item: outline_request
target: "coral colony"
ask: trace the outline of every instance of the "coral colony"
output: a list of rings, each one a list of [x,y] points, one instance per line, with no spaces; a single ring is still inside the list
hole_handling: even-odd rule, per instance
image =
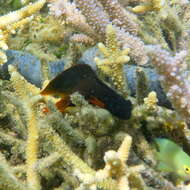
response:
[[[190,190],[190,71],[190,2],[186,0],[60,0],[14,0],[10,1],[0,0],[0,190],[150,190]]]

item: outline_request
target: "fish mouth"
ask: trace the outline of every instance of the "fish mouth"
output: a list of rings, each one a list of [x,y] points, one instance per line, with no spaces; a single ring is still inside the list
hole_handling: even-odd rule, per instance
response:
[[[59,93],[55,90],[51,88],[50,88],[47,86],[41,90],[40,94],[43,95],[56,95],[61,94]]]
[[[53,93],[49,90],[44,89],[39,93],[42,95],[51,95]]]
[[[49,95],[51,93],[46,90],[43,90],[39,93],[44,96],[45,95]]]
[[[45,89],[47,88],[43,89],[42,89],[40,93],[40,95],[47,96],[45,95],[50,95],[56,98],[61,97],[62,98],[66,97],[70,95],[69,93],[64,93],[58,92],[54,90],[50,89]]]
[[[190,184],[190,174],[186,174],[188,175],[184,176],[184,179],[186,183]]]

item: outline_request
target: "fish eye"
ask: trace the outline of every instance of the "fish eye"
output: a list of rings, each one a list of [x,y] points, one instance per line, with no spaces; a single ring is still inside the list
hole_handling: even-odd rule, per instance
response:
[[[185,172],[188,174],[190,174],[190,167],[189,167],[185,165],[184,168]]]

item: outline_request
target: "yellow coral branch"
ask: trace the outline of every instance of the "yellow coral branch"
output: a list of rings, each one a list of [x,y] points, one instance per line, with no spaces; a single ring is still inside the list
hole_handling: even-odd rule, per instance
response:
[[[28,118],[28,134],[26,151],[26,155],[27,171],[27,181],[28,187],[32,190],[38,190],[40,189],[40,185],[37,172],[36,173],[35,167],[34,167],[37,162],[38,146],[38,137],[39,139],[38,130],[38,125],[36,117],[36,113],[33,106],[32,105],[28,105],[28,114],[27,112]]]
[[[11,75],[11,81],[16,92],[18,96],[18,97],[22,99],[22,105],[25,111],[25,115],[27,123],[28,131],[27,144],[26,149],[26,153],[27,173],[27,184],[29,189],[32,190],[40,190],[40,185],[37,172],[36,173],[35,166],[36,162],[37,164],[38,144],[38,137],[39,139],[38,131],[37,110],[36,103],[37,103],[41,100],[41,96],[39,95],[38,95],[40,90],[26,81],[16,70],[13,66],[9,65],[9,71]]]
[[[132,137],[128,135],[127,134],[123,141],[121,145],[118,150],[119,155],[121,160],[124,162],[126,162],[128,158],[129,155],[132,142]]]
[[[48,123],[44,123],[45,121],[40,125],[41,132],[40,132],[43,137],[54,147],[55,151],[56,151],[60,154],[62,158],[66,163],[68,165],[73,169],[77,169],[76,168],[82,172],[90,175],[95,176],[96,172],[85,163],[75,154],[74,154],[64,141],[64,140],[60,138],[58,134],[49,126],[47,128]],[[104,189],[114,190],[118,190],[117,186],[115,181],[109,178],[105,179],[107,180],[103,180],[100,182],[98,182],[98,186]]]
[[[1,16],[0,15],[0,64],[4,63],[8,60],[7,59],[5,54],[1,49],[6,50],[8,49],[7,40],[10,33],[15,32],[14,30],[24,25],[31,20],[31,17],[28,16],[30,16],[34,13],[41,9],[46,1],[47,0],[38,0],[37,2],[33,3],[30,4],[16,11],[8,13],[7,15]],[[28,17],[30,18],[25,18]]]
[[[114,87],[118,90],[125,95],[127,94],[126,89],[127,91],[127,86],[124,73],[123,66],[124,64],[130,60],[129,55],[128,57],[129,49],[127,48],[123,50],[120,49],[120,44],[119,44],[117,39],[116,32],[112,25],[108,25],[106,29],[106,45],[105,45],[101,43],[98,44],[99,49],[104,56],[105,58],[103,59],[95,58],[95,62],[97,63],[97,67],[112,79]]]
[[[29,83],[25,80],[23,76],[22,76],[17,72],[16,68],[10,65],[9,66],[8,68],[11,75],[11,83],[12,83],[17,95],[23,100],[24,103],[24,100],[32,98],[32,96],[37,95],[40,93],[40,89]]]
[[[147,98],[144,98],[144,102],[148,109],[155,109],[158,101],[156,92],[153,91],[149,93]]]
[[[136,13],[143,13],[149,11],[159,11],[164,7],[165,1],[166,0],[149,0],[149,2],[147,2],[141,5],[139,5],[133,8],[132,11]]]
[[[19,181],[15,176],[13,173],[13,171],[8,164],[2,153],[0,151],[0,181],[1,179],[0,185],[0,189],[7,190],[26,190],[26,186]]]
[[[113,177],[116,181],[117,187],[118,190],[130,190],[129,182],[129,178],[132,174],[137,180],[142,180],[141,176],[137,176],[137,171],[144,169],[145,168],[141,166],[131,167],[127,167],[126,162],[128,158],[129,155],[132,142],[132,137],[127,134],[126,135],[122,143],[117,152],[113,150],[110,150],[105,153],[104,160],[106,164],[104,168],[104,169],[99,170],[97,171],[95,177],[90,174],[85,174],[85,172],[81,170],[80,171],[76,170],[75,174],[82,182],[81,187],[83,185],[87,187],[87,189],[91,189],[95,185],[103,181]],[[143,187],[145,187],[146,186],[142,181]]]
[[[0,28],[3,28],[8,26],[9,25],[19,21],[20,20],[31,15],[41,9],[44,4],[47,1],[45,0],[40,0],[32,4],[30,4],[26,6],[25,7],[13,12],[11,12],[8,14],[0,17]]]

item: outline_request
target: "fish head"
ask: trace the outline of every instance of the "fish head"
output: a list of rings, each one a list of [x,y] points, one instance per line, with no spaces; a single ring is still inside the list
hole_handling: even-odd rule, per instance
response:
[[[175,172],[179,178],[181,178],[183,181],[190,180],[190,165],[183,165],[180,169],[179,167],[177,171],[175,171]]]

